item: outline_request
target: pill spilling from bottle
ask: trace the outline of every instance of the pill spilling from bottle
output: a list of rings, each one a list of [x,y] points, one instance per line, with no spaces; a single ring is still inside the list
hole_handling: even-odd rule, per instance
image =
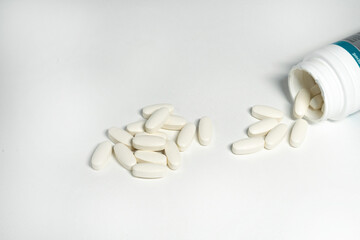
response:
[[[189,148],[193,142],[196,135],[200,145],[206,146],[210,144],[213,138],[213,121],[208,117],[202,117],[198,122],[198,127],[193,123],[178,115],[173,115],[174,107],[170,104],[156,104],[147,106],[142,109],[142,115],[144,119],[127,125],[125,129],[114,127],[107,130],[108,138],[112,141],[106,141],[99,144],[93,154],[91,161],[92,169],[99,170],[105,167],[111,159],[112,151],[115,158],[121,166],[130,171],[134,177],[150,179],[157,178],[161,178],[167,175],[170,169],[175,170],[179,169],[182,164],[182,160],[181,153]]]
[[[289,130],[287,125],[281,122],[284,116],[283,112],[270,106],[257,105],[252,107],[251,113],[252,117],[261,120],[251,125],[248,129],[248,137],[235,142],[232,145],[232,153],[239,155],[248,154],[257,152],[265,148],[269,150],[273,149],[281,143],[286,138]],[[290,146],[297,148],[301,146],[306,137],[308,126],[308,122],[302,117],[320,116],[323,114],[324,108],[324,103],[319,86],[316,83],[309,88],[303,88],[299,90],[296,96],[293,107],[293,115],[296,120],[292,127],[290,134],[289,141]]]

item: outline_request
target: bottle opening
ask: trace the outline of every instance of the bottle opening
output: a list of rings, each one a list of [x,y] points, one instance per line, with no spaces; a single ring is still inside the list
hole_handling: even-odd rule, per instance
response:
[[[305,88],[310,90],[313,86],[317,84],[317,83],[314,77],[308,72],[303,69],[301,69],[294,67],[296,68],[291,69],[288,80],[290,93],[294,100],[297,94],[301,89]],[[323,120],[324,113],[326,109],[326,106],[324,102],[322,110],[315,110],[310,107],[308,109],[307,113],[305,114],[305,118],[311,121],[316,122]],[[310,97],[314,97],[313,93]],[[323,96],[321,91],[320,95],[321,94]],[[320,88],[321,90],[321,86],[319,86]]]

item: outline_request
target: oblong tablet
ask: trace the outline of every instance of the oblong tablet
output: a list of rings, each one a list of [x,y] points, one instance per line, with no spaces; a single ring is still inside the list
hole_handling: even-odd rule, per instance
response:
[[[213,124],[210,118],[208,117],[202,117],[199,122],[198,131],[198,135],[199,143],[204,146],[209,145],[212,139],[213,133]]]
[[[166,166],[157,164],[147,163],[139,163],[135,165],[134,165],[132,169],[132,175],[136,177],[143,178],[161,178],[166,176],[168,171],[168,169]]]
[[[307,117],[309,119],[313,120],[317,120],[321,118],[323,114],[323,111],[319,110],[315,110],[311,108],[308,108],[307,112],[305,113],[305,117]]]
[[[150,163],[164,165],[166,166],[167,164],[167,158],[164,154],[157,152],[153,152],[149,151],[137,150],[139,151],[135,151],[134,155],[137,160],[138,163]]]
[[[174,106],[170,104],[163,103],[161,104],[156,104],[147,106],[142,109],[142,116],[146,119],[148,118],[157,110],[164,107],[168,108],[170,113],[172,113],[174,109]]]
[[[135,134],[135,138],[137,136],[145,136],[143,135],[152,136],[156,136],[161,137],[165,139],[169,138],[168,137],[166,133],[160,132],[150,133],[144,132],[139,133]]]
[[[114,150],[115,156],[118,161],[125,169],[130,170],[131,170],[133,166],[137,163],[136,159],[132,151],[125,145],[121,143],[117,143],[116,145],[115,143]]]
[[[174,141],[167,141],[167,143],[164,150],[165,154],[166,155],[168,160],[167,162],[170,169],[175,170],[179,168],[181,166],[182,162],[181,156],[179,151],[178,147]]]
[[[163,129],[172,130],[181,130],[183,127],[187,122],[183,117],[176,115],[170,115],[167,119],[162,127]]]
[[[261,105],[255,105],[254,107],[253,105],[251,112],[252,116],[260,120],[270,118],[276,119],[280,122],[282,119],[284,115],[281,111],[275,108],[267,106]]]
[[[310,103],[310,93],[308,89],[302,88],[298,93],[295,99],[293,110],[293,114],[295,118],[301,118],[305,115]]]
[[[122,129],[113,127],[109,129],[108,130],[108,136],[111,141],[116,144],[117,143],[122,143],[129,147],[131,147],[131,140],[133,137],[130,133]]]
[[[157,132],[163,125],[169,116],[170,114],[169,109],[165,107],[162,107],[154,112],[148,119],[145,124],[145,128],[146,132],[151,133]]]
[[[308,125],[307,121],[303,119],[297,119],[292,129],[290,137],[290,144],[291,146],[296,148],[300,146],[303,142],[306,136]]]
[[[146,121],[145,120],[141,120],[136,122],[131,123],[126,126],[126,129],[130,134],[134,135],[138,133],[144,132],[145,130],[144,126]]]
[[[266,135],[268,132],[278,124],[278,120],[276,119],[269,118],[261,120],[260,121],[256,123],[251,125],[248,130],[248,133],[249,137],[262,136]]]
[[[311,97],[310,103],[310,107],[315,110],[321,109],[321,108],[323,104],[323,98],[321,94],[319,94],[317,95],[312,98]]]
[[[97,146],[92,156],[91,163],[92,168],[96,170],[99,170],[106,166],[109,161],[110,158],[109,158],[112,152],[112,148],[113,144],[109,141],[104,141]]]
[[[257,152],[264,148],[264,138],[262,137],[252,137],[250,138],[242,139],[232,144],[232,152],[235,154],[241,155],[244,154],[248,154],[252,153]]]
[[[156,151],[160,151],[164,149],[166,144],[166,140],[164,138],[157,136],[143,135],[145,136],[137,136],[132,139],[132,146],[137,149],[141,150]]]
[[[194,123],[187,123],[182,129],[179,133],[176,142],[181,152],[186,150],[189,147],[193,140],[194,136],[196,132],[196,127]]]
[[[285,124],[280,124],[276,126],[276,127],[269,131],[265,138],[265,148],[270,150],[271,149],[275,148],[285,137],[287,133],[288,129],[288,126]]]
[[[310,89],[310,91],[312,95],[313,96],[317,95],[321,93],[321,91],[318,84],[313,85]]]

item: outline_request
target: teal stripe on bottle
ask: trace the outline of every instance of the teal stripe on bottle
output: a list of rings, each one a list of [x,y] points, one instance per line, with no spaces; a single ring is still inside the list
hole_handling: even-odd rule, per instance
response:
[[[333,43],[343,48],[350,53],[359,66],[360,68],[360,53],[359,49],[358,49],[350,43],[345,41],[340,41],[335,43]]]

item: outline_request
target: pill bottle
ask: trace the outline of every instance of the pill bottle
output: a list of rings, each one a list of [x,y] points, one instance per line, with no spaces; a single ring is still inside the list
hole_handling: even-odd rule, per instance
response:
[[[360,32],[347,38],[324,47],[313,52],[308,55],[299,63],[291,68],[288,78],[288,82],[290,93],[294,100],[299,90],[303,88],[311,88],[314,84],[318,84],[323,98],[324,104],[322,111],[313,112],[309,111],[305,116],[308,120],[315,122],[326,120],[339,120],[344,118],[355,112],[360,111]]]

